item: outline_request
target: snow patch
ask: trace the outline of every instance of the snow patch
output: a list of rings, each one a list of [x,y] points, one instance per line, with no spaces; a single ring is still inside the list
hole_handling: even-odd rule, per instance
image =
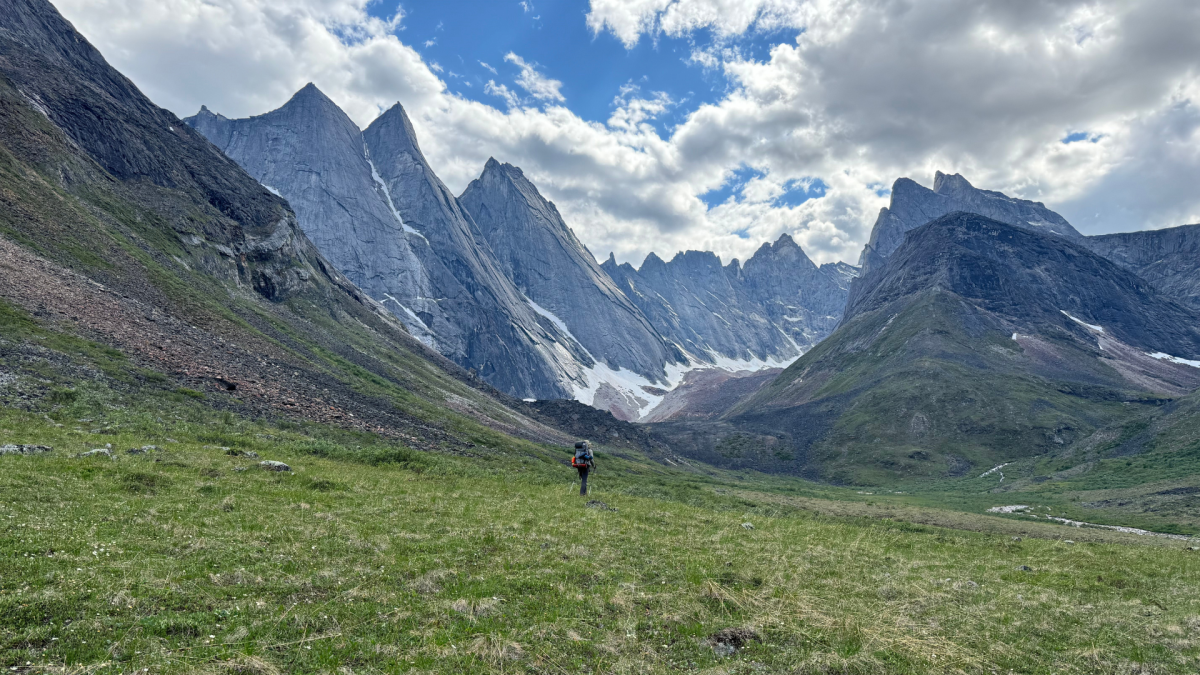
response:
[[[607,384],[631,399],[636,399],[637,415],[634,421],[642,419],[661,403],[665,395],[648,393],[647,388],[668,392],[677,388],[689,371],[705,369],[720,369],[730,371],[757,371],[769,368],[785,368],[800,357],[804,351],[796,346],[797,355],[791,358],[775,359],[735,359],[710,351],[701,359],[687,353],[689,364],[668,364],[665,368],[665,381],[653,381],[635,372],[621,368],[614,369],[601,360],[594,357],[571,332],[565,323],[551,311],[526,298],[527,302],[533,311],[549,320],[567,337],[578,345],[595,364],[588,369],[579,364],[561,344],[556,343],[551,346],[541,346],[566,371],[575,370],[575,375],[566,384],[572,388],[574,399],[588,405],[594,405],[597,394],[603,385]]]
[[[263,183],[259,184],[268,191],[276,196],[283,198],[283,195],[276,189],[270,186]]]
[[[1022,512],[1031,508],[1027,505],[1010,505],[1006,506],[998,506],[987,509],[987,512],[992,513],[1000,513],[1009,514]]]
[[[1012,335],[1011,339],[1014,341],[1017,341],[1019,336],[1018,337],[1018,333],[1014,332]]]
[[[1151,358],[1193,367],[1200,368],[1200,361],[1184,359],[1160,352],[1148,354]]]
[[[1088,328],[1093,331],[1101,333],[1106,333],[1103,327],[1096,325],[1089,324],[1073,316],[1064,310],[1060,310],[1060,312],[1072,320]]]
[[[416,324],[415,326],[406,322],[410,329],[415,327],[420,327],[420,334],[414,336],[420,341],[431,348],[436,346],[433,337],[433,331],[409,308],[403,304],[390,294],[384,293],[385,301],[390,301],[403,311],[410,320]]]
[[[368,154],[367,159],[372,172],[372,177],[377,184],[381,189],[389,208],[406,233],[413,234],[428,242],[424,235],[406,223],[394,205],[389,189],[379,173]]]
[[[1005,477],[1004,476],[1002,469],[1012,463],[1011,462],[1007,462],[996,466],[980,475],[979,478],[983,478],[994,473],[998,472],[1000,477],[1000,483],[1003,483]]]

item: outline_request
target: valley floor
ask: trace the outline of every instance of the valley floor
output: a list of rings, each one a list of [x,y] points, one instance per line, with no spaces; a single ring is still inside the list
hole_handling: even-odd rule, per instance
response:
[[[109,411],[104,419],[0,410],[3,439],[56,445],[51,454],[0,456],[0,665],[15,672],[100,673],[228,672],[839,673],[1185,673],[1200,670],[1200,555],[1182,544],[931,509],[833,501],[737,487],[737,480],[682,474],[631,457],[609,457],[595,477],[595,495],[581,499],[563,458],[535,445],[460,458],[378,446],[367,436],[324,436],[315,428],[269,426],[184,407],[185,413]],[[294,471],[273,473],[258,467],[262,459],[285,461]],[[110,443],[114,459],[71,454]],[[159,447],[143,455],[124,452],[150,443]],[[915,524],[922,519],[964,529]]]

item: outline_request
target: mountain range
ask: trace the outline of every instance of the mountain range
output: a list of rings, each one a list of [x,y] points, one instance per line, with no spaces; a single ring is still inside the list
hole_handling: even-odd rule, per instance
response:
[[[837,324],[857,269],[844,263],[816,267],[788,235],[764,246],[743,266],[737,259],[725,265],[712,252],[686,251],[666,262],[651,253],[638,270],[610,259],[601,265],[520,169],[491,159],[460,197],[452,195],[425,160],[403,107],[397,104],[362,131],[330,100],[310,83],[277,111],[233,121],[204,108],[186,121],[269,190],[286,198],[295,208],[299,224],[326,257],[353,282],[392,311],[415,337],[512,397],[538,399],[575,398],[629,421],[643,418],[694,368],[754,369],[784,365],[824,338]]]
[[[0,26],[0,311],[5,405],[22,406],[84,379],[119,391],[190,397],[238,414],[287,417],[400,439],[413,448],[456,452],[523,439],[556,444],[600,428],[637,446],[737,469],[751,468],[855,484],[964,476],[1023,457],[1102,458],[1154,446],[1148,430],[1190,429],[1200,384],[1200,225],[1086,238],[1045,205],[976,188],[960,175],[937,174],[932,190],[902,177],[879,216],[858,267],[840,263],[816,266],[788,235],[763,245],[744,263],[701,251],[647,257],[640,267],[595,258],[521,169],[492,159],[460,197],[452,194],[425,159],[408,116],[398,103],[363,131],[311,84],[274,112],[238,121],[204,110],[185,121],[151,103],[43,0],[1,0]],[[648,423],[633,431],[601,412]],[[1159,445],[1191,451],[1183,441]]]

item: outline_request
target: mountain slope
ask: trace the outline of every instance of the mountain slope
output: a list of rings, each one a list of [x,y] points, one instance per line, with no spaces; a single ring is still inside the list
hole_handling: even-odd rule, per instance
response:
[[[519,168],[489,159],[481,176],[469,185],[460,198],[508,276],[529,299],[559,318],[593,357],[606,363],[612,370],[627,369],[655,383],[666,379],[665,365],[686,362],[678,348],[665,342],[636,307],[624,295],[565,224],[554,205],[544,199]]]
[[[40,0],[0,1],[0,267],[0,317],[5,394],[10,405],[41,407],[56,390],[66,397],[89,396],[101,410],[112,405],[104,395],[153,400],[185,395],[231,413],[320,422],[393,438],[412,447],[462,451],[492,428],[532,438],[564,440],[561,435],[510,411],[487,387],[408,336],[392,316],[336,271],[300,230],[290,209],[201,136],[168,112],[155,106],[114,69],[47,3]]]
[[[959,174],[947,175],[937,171],[932,191],[907,178],[900,178],[893,184],[889,206],[881,209],[858,264],[865,269],[879,263],[897,249],[903,241],[905,233],[932,220],[956,211],[974,213],[1024,229],[1052,234],[1074,240],[1083,238],[1062,216],[1046,208],[1042,203],[1012,198],[998,192],[983,190],[974,187]]]
[[[1136,232],[1093,236],[1085,238],[1084,244],[1094,252],[1107,258],[1123,268],[1136,274],[1147,281],[1163,294],[1195,309],[1200,309],[1200,225],[1187,225],[1178,227]]]
[[[955,213],[913,231],[885,264],[869,272],[837,331],[789,367],[779,378],[733,409],[710,434],[692,432],[699,458],[730,464],[740,461],[737,438],[772,437],[779,453],[746,461],[774,470],[815,472],[827,479],[877,483],[902,477],[955,476],[1021,457],[1061,451],[1103,427],[1127,418],[1143,405],[1155,405],[1200,387],[1200,370],[1164,356],[1200,361],[1200,334],[1194,314],[1157,294],[1147,283],[1065,238],[1037,234],[972,214]]]

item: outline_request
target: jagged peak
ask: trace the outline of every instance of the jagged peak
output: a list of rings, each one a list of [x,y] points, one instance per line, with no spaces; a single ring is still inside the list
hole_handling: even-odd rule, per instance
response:
[[[971,190],[975,187],[960,174],[947,175],[940,171],[936,171],[935,176],[933,191],[939,194],[953,193]]]
[[[397,102],[373,121],[363,133],[369,136],[374,135],[387,138],[386,145],[391,149],[409,152],[419,159],[422,163],[427,164],[418,144],[415,130],[408,115],[401,103]]]
[[[650,252],[645,258],[638,272],[646,270],[649,267],[659,267],[667,265],[656,253]]]
[[[615,258],[615,253],[610,251],[610,253],[606,262],[615,265],[617,264]]]
[[[332,100],[313,83],[309,82],[292,96],[288,103],[289,104],[296,102],[306,102],[313,101],[335,105]]]

